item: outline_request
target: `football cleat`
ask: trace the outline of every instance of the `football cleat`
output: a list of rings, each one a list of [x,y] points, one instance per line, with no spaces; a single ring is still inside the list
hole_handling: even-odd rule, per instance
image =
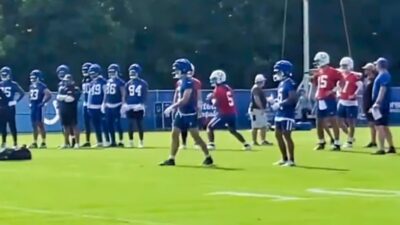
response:
[[[272,164],[276,166],[281,166],[286,164],[288,162],[282,159],[278,161]]]
[[[288,167],[295,167],[296,166],[294,162],[290,160],[289,160],[284,164],[281,166]]]
[[[79,149],[80,147],[81,146],[77,143],[75,143],[74,148],[75,149]]]
[[[61,146],[60,145],[59,149],[64,150],[71,148],[70,147],[70,145],[66,144],[65,144]]]
[[[266,146],[271,146],[274,144],[266,140],[262,142],[261,145]]]
[[[179,150],[186,150],[187,148],[187,146],[185,145],[181,145],[179,148]]]
[[[321,143],[317,144],[317,146],[313,149],[316,150],[318,151],[319,150],[324,150],[325,148],[325,144],[327,143]]]
[[[214,162],[213,161],[212,157],[210,156],[208,156],[208,158],[207,156],[203,162],[203,165],[206,166],[212,166]]]
[[[363,147],[366,148],[373,148],[377,147],[377,144],[372,142],[371,142],[365,146]]]
[[[121,141],[118,143],[118,147],[123,148],[124,148],[124,144],[123,141]]]
[[[145,148],[144,147],[143,141],[139,141],[138,146],[139,149]]]
[[[341,150],[341,146],[337,144],[336,144],[332,146],[331,150],[334,151],[340,151]]]
[[[46,143],[43,142],[43,144],[42,142],[39,148],[42,149],[47,149],[47,147]]]
[[[93,148],[102,148],[103,147],[103,143],[98,143],[92,146],[90,147]]]
[[[28,147],[31,149],[37,149],[38,147],[37,143],[33,143]]]
[[[166,160],[163,162],[158,165],[160,166],[175,166],[175,160],[173,159],[170,159]]]
[[[251,145],[246,143],[245,145],[244,143],[243,150],[248,151],[252,150],[252,146]]]
[[[88,142],[84,143],[81,147],[88,148],[92,147],[91,146],[90,142]]]
[[[386,153],[389,154],[396,154],[396,150],[393,146],[391,147],[390,147]]]
[[[215,150],[216,149],[215,144],[211,143],[210,142],[207,146],[207,149],[210,150]]]
[[[387,153],[383,150],[379,150],[373,153],[371,154],[374,155],[384,155]]]
[[[353,143],[352,142],[348,142],[344,144],[343,143],[343,148],[348,149],[352,149],[353,147]]]

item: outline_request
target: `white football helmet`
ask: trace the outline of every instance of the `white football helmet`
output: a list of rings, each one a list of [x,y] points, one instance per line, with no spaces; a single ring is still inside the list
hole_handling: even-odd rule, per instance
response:
[[[316,67],[320,67],[330,64],[330,57],[328,53],[324,52],[319,52],[315,55],[314,60],[314,64]]]
[[[195,67],[193,63],[191,63],[191,65],[192,71],[189,73],[188,74],[189,77],[194,77],[195,73]]]
[[[216,70],[212,72],[209,78],[210,82],[212,86],[216,86],[217,84],[221,84],[225,82],[226,82],[226,73],[222,70]]]
[[[340,61],[340,69],[344,71],[352,71],[354,68],[354,62],[352,58],[350,57],[343,57]]]

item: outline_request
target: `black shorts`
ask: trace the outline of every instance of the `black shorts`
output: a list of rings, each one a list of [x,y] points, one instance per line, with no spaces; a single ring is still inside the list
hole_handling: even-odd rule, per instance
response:
[[[71,109],[66,109],[60,110],[60,117],[62,126],[73,126],[77,125],[77,112],[76,108],[69,108]]]
[[[130,110],[126,112],[126,115],[128,119],[139,120],[143,120],[144,116],[144,110],[136,111]]]

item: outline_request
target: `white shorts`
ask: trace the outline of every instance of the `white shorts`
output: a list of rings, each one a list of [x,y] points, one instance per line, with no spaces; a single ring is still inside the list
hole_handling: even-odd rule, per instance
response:
[[[251,116],[251,123],[252,129],[256,129],[263,128],[267,127],[268,124],[267,117],[264,110],[257,109],[253,109],[250,114]]]

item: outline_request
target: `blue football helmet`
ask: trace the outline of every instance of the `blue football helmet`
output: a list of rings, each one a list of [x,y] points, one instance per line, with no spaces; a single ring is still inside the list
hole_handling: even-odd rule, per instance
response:
[[[12,71],[10,67],[4,66],[6,67],[2,67],[0,71],[1,75],[0,73],[1,79],[2,81],[9,80],[10,80],[12,75]]]
[[[30,77],[30,81],[32,84],[37,83],[37,82],[42,80],[43,79],[43,75],[42,71],[41,71],[37,69],[36,69],[32,71],[31,70]]]
[[[172,73],[174,76],[174,78],[179,79],[185,76],[192,76],[193,74],[193,70],[194,66],[191,65],[193,65],[188,59],[182,58],[180,59],[178,59],[173,63],[172,68],[173,72]]]
[[[273,79],[275,82],[284,80],[285,79],[292,76],[292,71],[293,67],[292,63],[286,60],[279,60],[281,61],[277,61],[274,66],[274,72]]]
[[[70,74],[70,70],[68,66],[63,64],[63,65],[58,66],[56,70],[56,73],[59,79],[62,80],[66,74]]]
[[[69,85],[74,83],[74,82],[73,78],[71,74],[66,74],[63,79],[63,81],[62,79],[64,85]]]
[[[108,70],[108,74],[109,78],[115,78],[119,76],[120,74],[120,66],[117,64],[111,64],[110,66],[109,64]]]
[[[89,69],[92,64],[92,63],[87,62],[83,64],[81,70],[83,76],[85,77],[89,76],[89,72],[88,74]]]
[[[129,78],[131,79],[135,79],[139,77],[141,75],[142,71],[142,67],[138,64],[133,64],[129,67],[128,72],[129,70]]]
[[[100,65],[96,64],[92,64],[89,69],[88,71],[89,75],[92,79],[94,79],[101,75],[102,71],[102,69]]]

